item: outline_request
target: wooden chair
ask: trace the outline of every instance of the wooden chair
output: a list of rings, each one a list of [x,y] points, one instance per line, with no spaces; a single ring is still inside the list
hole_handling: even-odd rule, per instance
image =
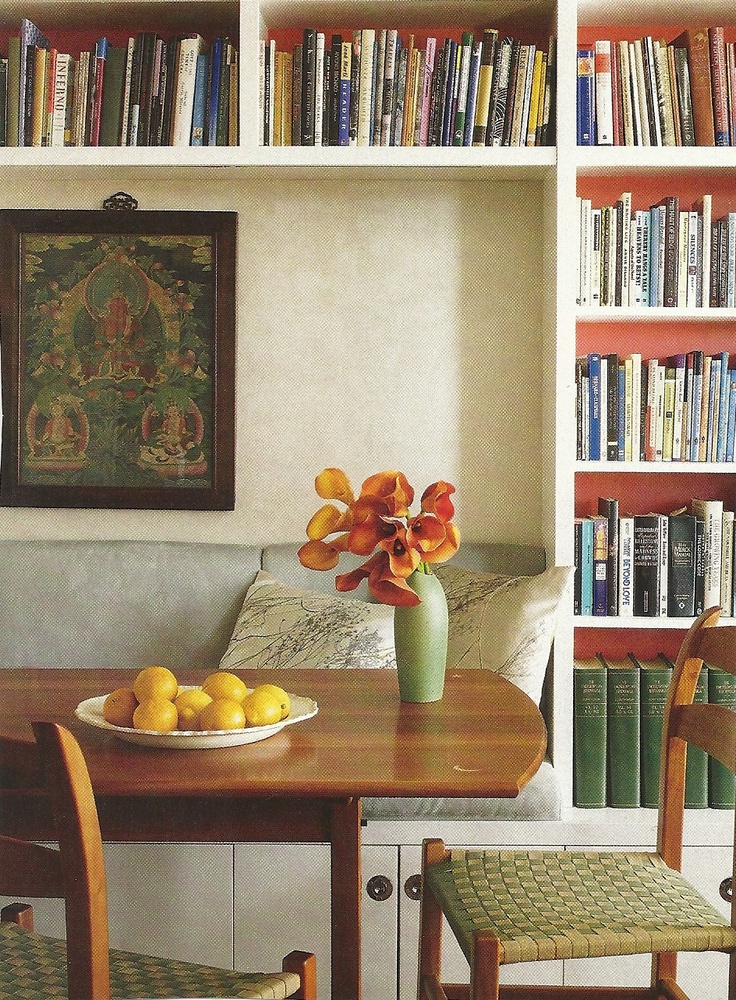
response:
[[[736,923],[733,906],[730,924],[681,877],[686,746],[698,746],[736,772],[736,713],[715,704],[693,704],[694,691],[703,662],[736,674],[736,625],[715,627],[721,609],[710,609],[695,621],[683,641],[671,679],[664,718],[657,849],[656,853],[446,850],[441,840],[426,840],[423,848],[419,962],[419,1000],[523,998],[531,1000],[633,998],[688,1000],[676,981],[677,951],[722,951],[730,954],[729,1000],[736,1000]],[[651,985],[642,988],[511,986],[499,987],[499,967],[506,963],[652,953]],[[443,987],[440,983],[440,954],[443,913],[470,964],[470,985]]]
[[[109,949],[105,866],[97,811],[88,772],[79,744],[68,730],[52,722],[33,723],[40,757],[29,758],[28,747],[0,739],[3,785],[19,788],[42,784],[48,789],[57,830],[58,849],[0,836],[0,894],[13,897],[60,897],[65,899],[66,942],[33,933],[31,907],[15,903],[3,909],[0,924],[0,997],[57,998],[68,995],[69,1000],[108,1000],[112,998],[213,997],[280,998],[291,997],[316,1000],[316,966],[314,954],[294,951],[284,958],[281,972],[248,974]]]

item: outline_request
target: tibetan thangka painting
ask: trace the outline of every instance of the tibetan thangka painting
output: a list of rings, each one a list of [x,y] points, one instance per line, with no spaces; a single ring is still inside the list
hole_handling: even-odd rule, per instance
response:
[[[3,427],[0,501],[8,505],[49,506],[230,509],[234,502],[234,273],[235,219],[234,213],[93,212],[8,210],[0,213],[2,374],[3,378]]]

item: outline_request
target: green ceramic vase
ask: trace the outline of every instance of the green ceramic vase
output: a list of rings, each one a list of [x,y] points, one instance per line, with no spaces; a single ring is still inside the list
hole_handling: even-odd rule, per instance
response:
[[[448,613],[446,597],[441,583],[435,575],[415,571],[408,579],[408,585],[419,595],[420,603],[412,607],[395,607],[394,636],[400,699],[405,702],[430,702],[440,700],[443,693],[447,654],[448,632]]]

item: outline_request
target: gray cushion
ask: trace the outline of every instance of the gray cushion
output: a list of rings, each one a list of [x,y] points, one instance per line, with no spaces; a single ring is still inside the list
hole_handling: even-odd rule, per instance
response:
[[[140,667],[161,661],[173,670],[189,667],[205,670],[215,669],[227,644],[247,589],[259,569],[261,549],[253,547],[199,543],[112,541],[3,541],[0,545],[0,661],[3,667]]]

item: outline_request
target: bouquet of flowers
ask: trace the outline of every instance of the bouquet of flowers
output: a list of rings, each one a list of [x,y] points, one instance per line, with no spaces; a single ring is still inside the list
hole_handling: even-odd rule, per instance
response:
[[[452,557],[459,547],[460,535],[453,521],[454,509],[451,496],[456,490],[452,484],[441,480],[427,487],[421,497],[419,513],[412,515],[409,509],[414,500],[414,491],[403,473],[393,470],[381,471],[365,480],[357,498],[346,475],[340,468],[326,468],[315,479],[315,490],[323,500],[341,502],[342,509],[332,502],[325,503],[313,516],[307,526],[308,541],[298,551],[300,562],[307,568],[325,571],[336,567],[343,552],[369,557],[361,566],[335,578],[336,589],[341,592],[353,591],[365,577],[370,592],[381,603],[396,606],[415,606],[421,601],[407,581],[413,572],[431,573],[431,564],[443,562]]]

